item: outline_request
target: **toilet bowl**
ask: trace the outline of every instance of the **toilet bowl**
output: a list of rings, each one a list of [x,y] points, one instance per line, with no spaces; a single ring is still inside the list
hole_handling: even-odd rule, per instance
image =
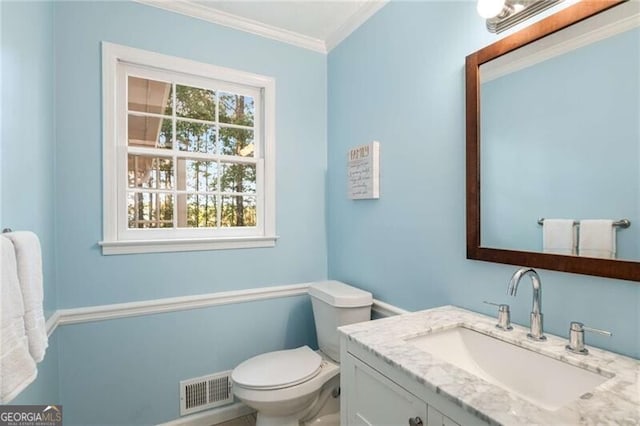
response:
[[[370,320],[370,309],[372,302],[372,294],[336,281],[327,281],[312,284],[309,289],[320,351],[314,351],[307,346],[262,354],[249,359],[237,366],[232,372],[233,392],[237,398],[257,411],[257,426],[291,426],[308,425],[320,426],[339,425],[339,337],[337,326]]]
[[[307,345],[299,348],[262,354],[248,360],[238,366],[232,373],[233,386],[235,396],[258,412],[258,425],[263,426],[298,426],[300,420],[308,416],[311,410],[321,398],[321,391],[330,392],[335,389],[326,389],[326,384],[339,375],[339,366],[326,357],[312,350]]]

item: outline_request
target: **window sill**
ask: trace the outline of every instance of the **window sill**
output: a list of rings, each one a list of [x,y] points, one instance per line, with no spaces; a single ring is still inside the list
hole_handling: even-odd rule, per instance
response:
[[[274,247],[278,236],[260,236],[258,237],[236,237],[214,238],[173,239],[151,240],[132,240],[110,241],[101,241],[98,243],[102,248],[102,255],[109,255],[150,253],[171,252],[215,250],[232,249],[257,248]]]

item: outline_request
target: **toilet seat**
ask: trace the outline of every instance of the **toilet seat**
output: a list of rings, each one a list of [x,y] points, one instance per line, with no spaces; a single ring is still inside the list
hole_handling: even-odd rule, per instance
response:
[[[276,390],[291,387],[308,381],[320,373],[323,361],[321,356],[306,346],[293,349],[265,353],[246,360],[233,370],[232,379],[236,384],[246,389],[259,390]]]
[[[254,389],[246,387],[237,382],[233,383],[234,394],[241,400],[253,407],[257,409],[266,409],[265,404],[271,404],[276,403],[279,411],[283,404],[287,404],[292,401],[311,397],[322,388],[323,385],[340,373],[340,366],[321,354],[322,358],[321,365],[319,371],[316,375],[305,381],[298,384],[277,389]]]

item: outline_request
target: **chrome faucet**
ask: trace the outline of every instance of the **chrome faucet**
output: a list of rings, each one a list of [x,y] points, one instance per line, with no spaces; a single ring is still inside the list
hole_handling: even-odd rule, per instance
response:
[[[536,271],[530,268],[519,268],[514,274],[511,279],[506,293],[512,296],[516,296],[518,285],[520,281],[524,276],[528,275],[530,276],[533,288],[533,304],[530,316],[530,333],[527,334],[528,338],[537,341],[543,341],[547,339],[543,332],[543,316],[541,312],[541,295],[542,291],[540,278]]]

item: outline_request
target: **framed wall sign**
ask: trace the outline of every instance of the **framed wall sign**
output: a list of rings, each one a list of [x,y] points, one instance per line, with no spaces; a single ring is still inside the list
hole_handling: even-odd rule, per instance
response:
[[[376,140],[368,144],[357,146],[349,150],[348,155],[348,194],[350,199],[378,199],[380,195],[379,186],[379,160],[380,144]]]

